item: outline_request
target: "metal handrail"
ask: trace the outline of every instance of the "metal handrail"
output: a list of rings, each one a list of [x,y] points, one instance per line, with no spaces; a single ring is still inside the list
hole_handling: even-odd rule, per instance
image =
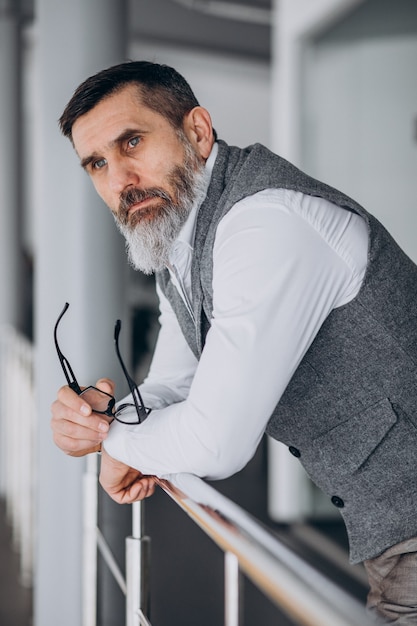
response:
[[[234,554],[238,561],[240,568],[253,583],[278,606],[286,612],[296,623],[311,626],[367,626],[376,622],[370,620],[361,604],[303,560],[282,543],[249,514],[196,476],[185,474],[179,474],[157,482],[164,490],[215,542],[227,554]]]
[[[328,579],[277,539],[274,535],[249,514],[202,480],[190,474],[176,474],[155,481],[225,553],[225,626],[239,626],[239,577],[241,571],[269,598],[297,624],[312,626],[375,626],[375,622],[367,615],[364,607],[355,599]],[[147,556],[146,544],[150,539],[143,535],[142,503],[133,503],[132,537],[126,539],[126,626],[151,626],[147,618],[146,562]],[[108,564],[112,566],[110,557]]]

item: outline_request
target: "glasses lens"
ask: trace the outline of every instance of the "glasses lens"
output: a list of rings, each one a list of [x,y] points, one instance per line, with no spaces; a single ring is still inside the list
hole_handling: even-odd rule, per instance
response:
[[[139,420],[135,405],[136,404],[130,403],[124,403],[126,404],[119,405],[117,410],[114,415],[115,419],[125,424],[138,424]]]
[[[92,408],[94,412],[95,412],[112,416],[115,403],[114,397],[94,387],[90,386],[83,390],[81,394],[80,394]]]

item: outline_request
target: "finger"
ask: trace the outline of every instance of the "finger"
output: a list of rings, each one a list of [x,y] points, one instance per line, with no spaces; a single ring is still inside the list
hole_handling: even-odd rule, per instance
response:
[[[89,416],[92,411],[91,406],[87,403],[85,399],[67,386],[64,386],[59,389],[57,396],[58,401],[63,405],[70,408],[77,413],[85,416]]]
[[[106,378],[102,378],[97,381],[96,386],[99,389],[111,395],[114,395],[115,389],[115,382],[110,379]]]
[[[51,423],[52,430],[58,434],[65,435],[76,438],[89,439],[96,439],[99,434],[106,435],[109,429],[109,425],[106,416],[101,416],[95,413],[90,413],[87,417],[71,407],[63,403],[59,400],[56,400],[51,407],[52,418]]]
[[[88,418],[73,413],[69,408],[64,409],[70,412],[71,419],[64,419],[61,406],[60,418],[53,417],[51,421],[51,426],[53,434],[53,441],[62,451],[71,456],[82,456],[89,453],[99,451],[103,440],[107,437],[109,427],[107,422],[100,419],[93,415]],[[88,425],[79,424],[73,419],[84,420]]]
[[[136,501],[142,500],[152,495],[154,488],[151,484],[151,479],[147,478],[139,477],[129,485],[125,487],[117,489],[108,489],[101,483],[103,487],[111,498],[120,504],[130,504]]]
[[[53,439],[56,445],[67,454],[74,456],[79,456],[90,452],[99,450],[103,439],[107,436],[107,433],[99,432],[94,431],[90,428],[66,419],[59,419],[53,418],[51,421],[51,427],[53,434]]]
[[[147,498],[153,495],[155,491],[156,485],[155,480],[151,477],[147,477],[143,480],[145,480],[145,489],[146,489],[145,493],[145,497]]]
[[[142,500],[149,497],[154,494],[155,488],[155,483],[152,477],[145,477],[140,478],[127,489],[127,497],[129,498],[129,502],[133,502],[135,501]]]
[[[88,418],[84,418],[75,413],[75,418],[69,419],[62,418],[58,419],[52,418],[51,423],[51,427],[54,435],[58,436],[71,438],[77,440],[87,440],[96,443],[103,441],[107,436],[109,426],[107,422],[101,420],[93,415],[87,423],[82,423]]]
[[[101,450],[101,442],[97,443],[90,440],[74,439],[67,437],[61,436],[54,433],[53,436],[54,443],[67,455],[76,457],[85,455],[93,452],[97,452]]]

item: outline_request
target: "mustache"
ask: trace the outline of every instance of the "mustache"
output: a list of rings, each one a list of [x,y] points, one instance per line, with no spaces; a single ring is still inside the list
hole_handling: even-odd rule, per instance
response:
[[[136,187],[132,187],[124,191],[120,195],[118,217],[123,224],[127,224],[128,220],[128,214],[131,207],[140,202],[155,198],[159,198],[167,202],[171,201],[170,195],[163,189],[155,187],[156,188],[141,189]]]

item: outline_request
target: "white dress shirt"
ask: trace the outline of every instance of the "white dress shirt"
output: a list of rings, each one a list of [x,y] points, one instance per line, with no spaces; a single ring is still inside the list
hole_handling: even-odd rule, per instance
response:
[[[267,189],[237,202],[218,225],[213,253],[213,317],[200,362],[195,358],[184,338],[175,315],[167,300],[159,290],[161,327],[149,374],[140,388],[146,405],[154,410],[143,424],[129,426],[114,422],[104,446],[111,456],[147,474],[162,476],[167,474],[186,472],[213,479],[226,477],[241,469],[254,454],[270,417],[293,374],[329,313],[353,299],[360,289],[367,264],[368,232],[363,218],[333,205],[325,200],[282,189]],[[173,248],[170,266],[171,278],[188,306],[191,300],[190,271],[197,210],[195,206]],[[211,172],[217,151],[216,145],[206,165]]]

